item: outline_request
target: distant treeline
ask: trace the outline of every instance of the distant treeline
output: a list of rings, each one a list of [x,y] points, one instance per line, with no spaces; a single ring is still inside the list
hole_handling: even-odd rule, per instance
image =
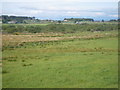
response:
[[[116,24],[57,24],[41,25],[36,25],[38,24],[34,25],[26,25],[22,24],[24,25],[16,24],[3,24],[2,29],[3,29],[2,32],[5,33],[9,33],[13,34],[20,33],[40,33],[55,32],[68,33],[72,33],[84,31],[92,31],[90,32],[99,31],[105,31],[118,30],[118,25]]]
[[[1,17],[0,15],[0,20],[2,20],[2,23],[5,24],[22,24],[20,23],[25,24],[34,24],[39,23],[37,24],[41,23],[39,24],[44,23],[45,25],[45,23],[49,24],[48,23],[52,24],[55,23],[53,24],[58,23],[73,23],[78,24],[82,22],[94,22],[94,19],[90,18],[64,18],[64,20],[47,20],[49,19],[43,20],[37,19],[34,17],[20,16],[14,16],[2,15]],[[108,20],[111,22],[115,22],[120,21],[120,19],[116,20],[114,19]],[[104,20],[101,20],[101,22],[104,22]]]
[[[35,18],[36,17],[31,17],[19,16],[13,16],[4,15],[0,16],[1,20],[2,18],[2,23],[25,23],[25,20],[34,20]]]
[[[81,21],[94,21],[94,19],[88,18],[66,18],[63,20],[70,21],[76,21],[74,22]]]
[[[29,22],[34,23],[38,23],[39,22],[40,23],[44,21],[45,22],[46,21],[46,23],[51,22],[61,23],[65,21],[66,22],[73,21],[71,22],[76,23],[82,21],[95,21],[93,19],[89,18],[65,18],[62,22],[62,20],[55,21],[57,20],[46,20],[35,19],[35,17],[31,17],[19,16],[13,16],[4,15],[0,16],[1,20],[2,18],[2,23],[9,24],[16,24],[20,23],[29,24]]]

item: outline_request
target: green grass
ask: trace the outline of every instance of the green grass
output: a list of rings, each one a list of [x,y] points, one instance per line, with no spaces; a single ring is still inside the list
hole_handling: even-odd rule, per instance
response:
[[[108,37],[110,38],[105,38],[86,40],[82,40],[78,39],[62,41],[54,42],[47,42],[42,44],[38,42],[28,43],[27,43],[23,46],[22,47],[11,50],[7,49],[3,51],[3,62],[4,66],[3,67],[3,71],[5,71],[8,73],[3,73],[3,88],[117,88],[118,86],[118,54],[117,50],[118,44],[117,37]]]

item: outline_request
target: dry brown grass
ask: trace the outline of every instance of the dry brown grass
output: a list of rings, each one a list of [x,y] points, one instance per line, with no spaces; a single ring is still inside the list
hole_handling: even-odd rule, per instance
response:
[[[79,39],[93,39],[106,37],[110,37],[117,36],[117,34],[102,34],[104,33],[97,34],[85,35],[79,36],[77,35],[76,37],[76,35],[64,37],[64,35],[62,34],[53,33],[51,34],[46,34],[42,33],[40,34],[26,35],[2,35],[2,46],[10,46],[8,45],[13,46],[18,46],[23,44],[21,43],[30,42],[34,42],[47,41],[51,41],[64,40]]]

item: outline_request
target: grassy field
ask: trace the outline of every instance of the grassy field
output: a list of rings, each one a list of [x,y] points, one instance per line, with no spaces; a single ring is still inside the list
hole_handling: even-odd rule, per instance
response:
[[[55,33],[44,34],[46,33],[39,34],[41,33],[29,35],[3,35],[3,72],[2,70],[3,76],[3,87],[6,88],[117,88],[118,86],[118,42],[117,31],[105,31],[101,32],[85,32],[69,34]]]

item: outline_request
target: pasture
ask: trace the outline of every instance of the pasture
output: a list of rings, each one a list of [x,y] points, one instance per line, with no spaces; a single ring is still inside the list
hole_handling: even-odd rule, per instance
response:
[[[118,86],[118,34],[117,30],[111,30],[113,31],[108,31],[92,32],[88,31],[72,33],[62,33],[58,32],[50,33],[40,33],[25,35],[14,35],[8,34],[2,35],[3,39],[3,50],[2,54],[3,64],[3,69],[2,73],[3,77],[3,88],[117,88]]]

